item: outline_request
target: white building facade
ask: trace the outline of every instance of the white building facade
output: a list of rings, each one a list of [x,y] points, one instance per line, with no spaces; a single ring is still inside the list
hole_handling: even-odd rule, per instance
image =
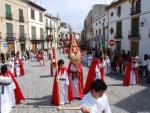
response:
[[[100,13],[102,14],[100,15],[96,18],[95,19],[93,23],[94,40],[93,38],[92,42],[93,48],[102,48],[100,49],[104,48],[108,48],[107,44],[108,45],[107,41],[108,43],[108,13],[106,12],[102,12],[104,13]]]
[[[96,47],[97,45],[101,48],[111,48],[109,44],[109,40],[113,39],[115,42],[114,46],[112,46],[113,51],[114,50],[120,52],[121,50],[130,51],[132,56],[137,56],[137,55],[141,58],[143,58],[144,54],[150,54],[150,7],[149,8],[150,1],[148,0],[120,0],[113,2],[109,5],[106,7],[106,11],[95,19],[93,23],[93,27],[94,35],[95,39],[90,42]]]
[[[30,44],[30,48],[31,50],[36,51],[38,49],[44,49],[45,41],[44,35],[45,35],[44,17],[45,17],[44,15],[45,9],[38,5],[30,1],[28,3],[28,16],[29,30]]]
[[[148,53],[149,55],[150,51],[150,20],[149,22],[150,16],[150,9],[148,6],[149,3],[150,5],[150,1],[148,0],[120,0],[118,1],[113,3],[107,7],[108,15],[109,15],[108,19],[109,21],[108,25],[109,29],[109,35],[108,33],[109,39],[114,39],[116,42],[113,48],[114,49],[118,51],[123,50],[130,51],[132,56],[136,56],[137,55],[141,58],[143,58],[144,54]]]

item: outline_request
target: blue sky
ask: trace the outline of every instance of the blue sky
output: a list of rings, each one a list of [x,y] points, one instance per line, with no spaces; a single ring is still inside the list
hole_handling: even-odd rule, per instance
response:
[[[72,28],[79,28],[77,29],[73,29],[73,30],[78,32],[82,30],[83,26],[83,24],[84,20],[87,15],[89,11],[95,3],[96,4],[108,4],[113,0],[38,0],[43,7],[47,9],[48,12],[54,16],[57,16],[57,12],[62,21],[63,21],[70,24]]]

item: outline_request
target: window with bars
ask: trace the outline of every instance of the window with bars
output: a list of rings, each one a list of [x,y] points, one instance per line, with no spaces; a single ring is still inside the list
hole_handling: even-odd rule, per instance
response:
[[[40,28],[40,38],[43,39],[44,39],[44,32],[43,28]]]
[[[117,16],[121,16],[121,6],[118,6],[117,9]]]
[[[117,22],[116,29],[116,38],[122,38],[122,22],[120,21],[121,22]]]
[[[24,26],[22,25],[19,26],[20,32],[20,38],[25,38],[24,30]]]
[[[35,19],[35,12],[32,8],[31,11],[31,19]]]
[[[36,39],[36,28],[37,27],[33,26],[31,28],[32,35],[32,39]]]
[[[11,5],[7,4],[5,4],[6,14],[6,19],[11,20],[12,20]]]
[[[7,38],[12,37],[13,37],[13,25],[10,23],[6,23],[6,28],[7,34],[6,32]]]
[[[42,22],[43,22],[43,14],[39,12],[39,21]]]
[[[21,9],[19,9],[19,20],[20,22],[24,22],[23,10]]]

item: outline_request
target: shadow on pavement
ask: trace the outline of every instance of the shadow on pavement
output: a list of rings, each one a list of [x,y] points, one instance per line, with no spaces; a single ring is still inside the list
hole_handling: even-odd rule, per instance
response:
[[[150,113],[150,86],[149,84],[148,88],[145,89],[140,92],[137,93],[130,96],[129,97],[122,100],[116,104],[114,105],[122,109],[124,109],[124,110],[129,112],[130,113]]]
[[[53,76],[47,75],[42,75],[38,77],[43,78],[48,78]]]
[[[123,86],[123,84],[109,84],[106,86]]]
[[[31,106],[33,106],[35,108],[41,107],[45,107],[52,106],[51,101],[51,95],[49,96],[45,96],[41,98],[26,98],[26,100],[34,101],[36,102],[27,102],[26,105]]]
[[[118,80],[122,80],[123,82],[123,76],[120,75],[115,73],[110,73],[109,75],[105,75],[113,79]]]
[[[30,66],[33,67],[43,67],[40,65],[33,65],[35,66]]]

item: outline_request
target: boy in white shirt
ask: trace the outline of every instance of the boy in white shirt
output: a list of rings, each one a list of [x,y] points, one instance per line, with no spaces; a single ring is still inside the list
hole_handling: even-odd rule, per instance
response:
[[[95,80],[91,85],[91,91],[84,96],[81,102],[81,109],[82,113],[112,113],[109,105],[107,96],[104,93],[107,88],[106,84],[104,83],[105,82],[99,79]]]

